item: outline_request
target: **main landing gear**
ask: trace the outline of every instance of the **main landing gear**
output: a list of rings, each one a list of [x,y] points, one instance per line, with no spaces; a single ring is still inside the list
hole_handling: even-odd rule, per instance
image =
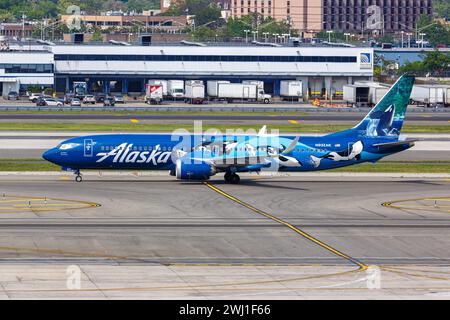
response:
[[[240,177],[236,173],[226,172],[224,178],[226,183],[233,184],[239,184],[240,182]]]
[[[83,180],[83,179],[79,170],[77,171],[75,171],[74,174],[76,174],[75,181],[78,182],[82,182]]]

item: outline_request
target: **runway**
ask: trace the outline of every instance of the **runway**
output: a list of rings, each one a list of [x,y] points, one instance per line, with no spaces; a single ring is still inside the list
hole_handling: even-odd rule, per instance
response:
[[[450,291],[450,199],[448,178],[423,179],[419,178],[351,177],[343,178],[300,176],[270,178],[254,176],[244,177],[242,186],[225,185],[219,176],[208,184],[178,182],[169,177],[110,176],[98,177],[89,176],[84,183],[75,183],[61,176],[3,175],[0,179],[0,297],[9,298],[28,297],[38,292],[47,297],[93,296],[103,298],[129,297],[246,298],[286,297],[299,298],[318,296],[326,298],[361,297],[381,298],[400,296],[438,298]],[[66,288],[65,268],[69,265],[79,266],[83,271],[84,291],[71,291]],[[365,281],[367,268],[374,265],[380,268],[384,280],[379,290],[368,290]],[[30,281],[16,281],[22,276]],[[408,272],[420,276],[407,276]]]

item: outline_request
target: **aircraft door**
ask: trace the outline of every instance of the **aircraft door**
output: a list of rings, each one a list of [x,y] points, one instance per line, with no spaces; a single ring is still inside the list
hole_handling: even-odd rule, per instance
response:
[[[93,157],[93,147],[94,143],[92,139],[85,139],[84,142],[84,157]]]

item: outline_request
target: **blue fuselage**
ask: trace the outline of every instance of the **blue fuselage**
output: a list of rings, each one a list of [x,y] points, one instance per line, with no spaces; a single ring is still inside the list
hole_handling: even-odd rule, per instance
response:
[[[93,169],[100,170],[174,170],[176,159],[174,155],[177,150],[196,158],[217,158],[223,156],[240,158],[249,157],[255,153],[255,148],[267,152],[267,147],[274,148],[276,152],[280,153],[296,138],[292,136],[281,136],[275,141],[261,143],[258,136],[236,136],[217,139],[224,143],[215,148],[207,148],[211,141],[205,141],[203,136],[189,135],[173,137],[169,134],[111,134],[80,137],[71,139],[63,142],[58,146],[45,152],[43,157],[47,160],[60,166],[67,170]],[[374,162],[385,156],[407,149],[410,146],[398,146],[385,151],[371,146],[375,143],[392,142],[392,137],[367,137],[357,134],[337,134],[320,137],[302,137],[293,150],[283,156],[270,158],[277,160],[279,165],[277,171],[306,171],[330,169],[369,161]],[[238,166],[236,171],[259,171],[264,165],[254,165],[250,164],[246,166]],[[231,147],[226,150],[225,145]]]

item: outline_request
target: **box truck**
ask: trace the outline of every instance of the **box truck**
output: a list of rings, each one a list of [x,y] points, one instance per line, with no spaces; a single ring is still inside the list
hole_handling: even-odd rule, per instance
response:
[[[179,99],[184,97],[184,81],[182,80],[168,80],[167,86],[168,88],[168,96],[173,98],[175,99]]]
[[[343,88],[343,100],[347,102],[348,105],[352,105],[354,107],[362,107],[367,106],[370,104],[369,97],[370,87],[366,85],[360,84],[362,85],[354,84],[352,85],[344,85]]]
[[[287,99],[291,100],[294,99],[298,99],[302,98],[302,93],[303,89],[302,85],[302,81],[288,80],[290,81],[281,81],[280,84],[280,95],[283,100]]]
[[[205,87],[203,83],[203,81],[196,80],[192,80],[190,81],[186,81],[185,86],[185,93],[184,97],[186,103],[197,104],[202,104],[205,100]]]
[[[167,97],[168,95],[168,84],[167,80],[163,80],[153,79],[148,81],[148,85],[161,85],[162,87],[163,93],[163,97]]]
[[[218,97],[218,88],[219,84],[229,84],[230,82],[230,81],[212,80],[211,81],[207,81],[207,96],[213,98],[213,99]]]
[[[245,80],[241,82],[243,83],[241,84],[250,85],[256,85],[258,89],[263,89],[264,91],[264,83],[263,81],[255,80]]]
[[[450,107],[450,87],[446,87],[448,88],[445,88],[445,107]]]
[[[410,101],[413,104],[420,105],[428,107],[432,106],[443,105],[445,104],[445,87],[438,86],[432,85],[414,85],[412,91]]]
[[[163,86],[161,85],[148,85],[147,83],[146,88],[146,94],[145,99],[146,103],[151,104],[161,104],[163,100]]]
[[[258,89],[258,85],[249,85],[236,83],[232,83],[226,84],[222,83],[218,85],[218,99],[222,99],[231,102],[236,100],[243,101],[258,101],[267,104],[271,102],[272,97],[265,93],[263,89]]]

